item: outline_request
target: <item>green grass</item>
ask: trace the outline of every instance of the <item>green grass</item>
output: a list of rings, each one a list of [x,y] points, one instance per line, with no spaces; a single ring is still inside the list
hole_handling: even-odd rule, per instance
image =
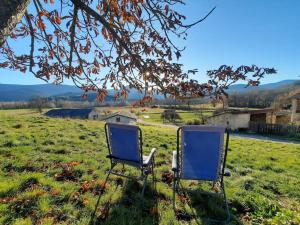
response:
[[[176,112],[180,117],[182,119],[176,120],[175,124],[185,124],[190,121],[199,120],[201,120],[202,117],[207,117],[212,115],[212,112],[210,111],[203,111],[201,112],[196,110],[192,111],[176,110]],[[161,114],[163,111],[162,109],[161,112],[153,111],[148,112],[148,111],[140,113],[138,117],[146,122],[157,123],[171,123],[167,121],[164,122],[162,118],[161,119]]]
[[[103,123],[96,121],[75,120],[67,119],[51,119],[27,110],[0,111],[0,224],[88,224],[93,213],[100,191],[104,190],[95,217],[98,224],[194,224],[203,223],[200,218],[196,219],[192,216],[195,212],[199,217],[208,216],[214,217],[223,215],[218,202],[207,198],[196,191],[188,191],[189,200],[180,196],[178,208],[185,213],[185,217],[176,216],[172,209],[172,186],[163,180],[162,173],[170,171],[171,163],[171,152],[175,150],[176,136],[176,130],[146,126],[141,127],[144,133],[144,148],[147,154],[153,146],[158,149],[156,164],[157,193],[153,196],[150,184],[146,190],[145,202],[140,195],[141,184],[112,176],[107,185],[103,186],[106,172],[109,168],[109,162],[106,158],[107,150],[104,135]],[[300,145],[236,138],[231,138],[230,143],[230,149],[228,153],[228,167],[232,173],[232,177],[224,178],[232,217],[230,224],[300,224]],[[183,184],[191,190],[210,189],[209,185],[191,181]],[[135,170],[125,167],[128,173],[138,174]]]

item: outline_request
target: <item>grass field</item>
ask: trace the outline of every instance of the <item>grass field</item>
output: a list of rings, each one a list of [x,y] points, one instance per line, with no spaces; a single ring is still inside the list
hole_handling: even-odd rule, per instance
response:
[[[204,110],[202,111],[198,110],[188,111],[180,110],[176,110],[176,112],[180,117],[181,119],[176,120],[175,124],[185,124],[189,122],[193,122],[195,120],[201,120],[202,117],[207,117],[212,115],[212,111]],[[163,121],[162,117],[161,119],[161,113],[164,111],[161,109],[159,109],[155,111],[154,110],[150,111],[151,110],[144,112],[140,112],[138,115],[138,117],[146,122],[163,123],[173,123],[168,121]]]
[[[176,112],[180,117],[180,119],[177,119],[174,123],[170,121],[165,121],[161,118],[161,114],[163,113],[165,109],[163,108],[156,108],[146,107],[140,108],[128,107],[130,106],[119,108],[121,107],[101,107],[102,112],[103,111],[116,112],[120,111],[123,112],[130,112],[136,115],[140,119],[146,122],[155,123],[160,123],[173,124],[180,125],[185,124],[188,122],[192,122],[195,120],[201,120],[202,117],[207,117],[212,115],[215,108],[212,108],[212,106],[203,104],[201,107],[198,105],[193,105],[190,110],[183,110],[177,109]]]
[[[0,111],[0,224],[89,224],[100,193],[104,191],[95,215],[96,224],[113,224],[117,225],[130,224],[205,224],[201,218],[208,215],[212,217],[221,216],[222,212],[218,204],[197,192],[191,192],[190,200],[179,196],[179,208],[183,214],[175,214],[172,208],[172,194],[170,180],[163,175],[170,171],[171,163],[171,153],[175,149],[176,137],[176,131],[172,129],[142,126],[144,134],[144,148],[147,153],[153,146],[159,150],[156,159],[156,190],[154,194],[151,184],[146,190],[144,201],[139,193],[141,184],[112,176],[107,185],[103,184],[110,163],[106,158],[107,150],[104,135],[103,123],[96,121],[75,120],[67,119],[51,119],[28,110]],[[227,167],[232,171],[232,177],[224,178],[232,217],[230,224],[300,224],[300,145],[235,138],[231,138]],[[184,185],[190,189],[197,190],[201,188],[209,189],[208,185],[196,182],[185,182]],[[128,172],[135,173],[135,171],[125,167]]]

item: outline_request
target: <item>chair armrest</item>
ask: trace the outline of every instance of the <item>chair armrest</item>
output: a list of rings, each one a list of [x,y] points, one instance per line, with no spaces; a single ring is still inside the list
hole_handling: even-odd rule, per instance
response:
[[[231,175],[231,171],[229,169],[225,168],[223,176],[225,176],[230,177]]]
[[[152,149],[148,157],[147,156],[147,160],[143,163],[146,165],[147,165],[152,161],[154,157],[156,152],[156,148],[152,148]]]
[[[177,171],[177,151],[173,151],[172,166],[172,171]]]

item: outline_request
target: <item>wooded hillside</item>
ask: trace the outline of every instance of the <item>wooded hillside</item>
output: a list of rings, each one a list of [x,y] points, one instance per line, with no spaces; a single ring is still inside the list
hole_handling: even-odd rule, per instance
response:
[[[269,90],[252,90],[248,92],[234,92],[230,93],[228,103],[230,107],[242,107],[257,108],[261,108],[270,107],[274,101],[274,100],[280,96],[285,95],[290,92],[299,89],[299,93],[300,91],[300,81],[296,81],[292,84],[285,85],[278,88],[277,88]]]

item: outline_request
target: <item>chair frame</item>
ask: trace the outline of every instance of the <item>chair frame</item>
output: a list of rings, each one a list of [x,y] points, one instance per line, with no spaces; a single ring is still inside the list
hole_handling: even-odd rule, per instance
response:
[[[212,181],[213,186],[216,182],[220,182],[221,189],[221,193],[219,194],[223,195],[224,203],[227,216],[228,217],[224,220],[219,220],[207,218],[209,221],[217,223],[228,223],[230,219],[230,215],[229,210],[228,203],[225,190],[224,180],[224,176],[230,176],[230,172],[229,171],[225,171],[226,162],[229,143],[229,129],[228,126],[225,130],[225,136],[226,134],[225,143],[225,149],[223,146],[223,152],[221,152],[221,171],[219,168],[219,175],[216,181]],[[176,210],[176,191],[179,191],[181,185],[181,189],[183,189],[183,185],[181,184],[180,186],[180,179],[181,181],[180,173],[180,169],[182,169],[181,164],[182,156],[181,141],[182,143],[180,132],[181,134],[182,127],[179,127],[177,131],[177,150],[173,152],[173,162],[174,160],[174,155],[176,152],[176,166],[175,164],[174,166],[172,161],[173,178],[174,176],[173,183],[173,208],[175,212]],[[206,181],[208,180],[200,179],[187,179],[181,178],[184,180],[191,180]],[[208,194],[214,194],[212,193],[205,193]]]
[[[115,157],[112,155],[112,151],[108,131],[109,133],[108,125],[111,123],[106,123],[105,126],[105,132],[107,145],[109,153],[110,154],[106,156],[110,159],[111,166],[109,171],[108,172],[107,178],[108,178],[110,174],[123,177],[126,178],[139,181],[143,181],[143,185],[141,193],[143,197],[147,181],[148,176],[151,172],[152,173],[153,185],[155,185],[155,175],[154,171],[155,163],[155,157],[156,149],[152,148],[150,155],[148,156],[149,160],[150,161],[146,164],[143,163],[143,150],[142,131],[138,126],[138,133],[139,149],[140,161],[128,160],[123,159]],[[123,164],[123,169],[125,165],[132,166],[137,168],[140,169],[141,174],[139,177],[129,176],[119,173],[113,170],[116,165],[118,165],[119,164]]]

